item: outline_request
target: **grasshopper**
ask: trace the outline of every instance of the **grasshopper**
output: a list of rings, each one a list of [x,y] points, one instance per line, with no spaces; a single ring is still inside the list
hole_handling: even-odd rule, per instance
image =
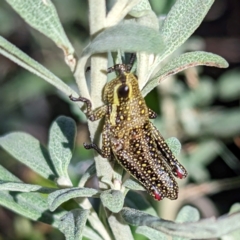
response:
[[[121,166],[132,176],[143,185],[148,192],[154,199],[159,201],[164,198],[168,198],[172,200],[177,199],[178,195],[178,185],[174,177],[181,179],[187,177],[187,172],[184,167],[180,164],[171,151],[164,139],[160,133],[150,120],[156,118],[157,114],[149,108],[147,106],[139,88],[137,76],[130,72],[134,59],[134,55],[130,60],[130,64],[118,64],[108,69],[108,73],[116,71],[117,77],[105,85],[103,93],[103,102],[106,104],[94,110],[93,111],[91,101],[82,97],[75,98],[70,96],[71,101],[80,101],[86,104],[86,116],[91,121],[95,121],[105,117],[105,120],[102,132],[102,150],[95,143],[87,144],[83,144],[86,149],[95,149],[103,158],[109,158],[113,154]]]

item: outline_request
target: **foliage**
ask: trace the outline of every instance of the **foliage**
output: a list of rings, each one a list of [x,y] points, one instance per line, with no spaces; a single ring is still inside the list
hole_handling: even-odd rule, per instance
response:
[[[212,238],[230,234],[238,236],[235,230],[240,228],[240,216],[239,207],[234,213],[215,220],[213,219],[199,220],[199,215],[196,209],[188,206],[184,207],[178,215],[175,222],[164,220],[158,217],[153,204],[145,199],[140,194],[138,199],[125,198],[126,193],[130,190],[143,190],[141,186],[131,179],[122,179],[122,169],[99,156],[95,156],[95,163],[90,166],[81,177],[78,184],[74,184],[68,172],[68,168],[71,160],[77,133],[75,123],[71,118],[60,116],[53,123],[49,132],[49,142],[47,148],[35,138],[23,132],[13,132],[1,137],[0,142],[1,147],[19,161],[27,166],[44,178],[48,179],[54,187],[45,187],[40,185],[24,183],[0,165],[0,204],[30,219],[43,222],[51,225],[61,230],[67,239],[82,239],[82,235],[88,239],[135,239],[129,224],[137,227],[136,232],[152,239],[168,239],[165,234],[170,235],[175,239]],[[113,52],[138,52],[137,72],[140,87],[144,96],[156,87],[164,79],[183,70],[200,65],[212,66],[225,68],[229,65],[224,59],[215,54],[199,51],[181,54],[166,63],[166,58],[173,56],[180,47],[191,35],[202,21],[212,4],[214,0],[177,0],[167,15],[164,21],[158,19],[147,0],[117,1],[106,14],[105,1],[97,1],[89,0],[89,16],[91,40],[78,59],[73,46],[68,39],[59,20],[55,7],[50,0],[36,0],[32,1],[6,0],[21,17],[30,25],[51,39],[59,47],[63,50],[65,62],[69,67],[74,77],[81,96],[91,99],[94,107],[101,106],[101,90],[108,79],[102,70],[107,69],[108,53]],[[0,37],[0,53],[29,71],[35,74],[55,87],[68,97],[69,95],[78,96],[76,91],[54,74],[2,37]],[[198,119],[197,124],[205,126],[201,134],[220,133],[223,125],[240,117],[238,112],[234,111],[227,118],[223,118],[221,112],[217,112],[213,119]],[[213,92],[202,91],[205,96],[197,92],[191,102],[185,99],[193,97],[186,94],[180,99],[179,104],[189,109],[211,96]],[[190,170],[190,176],[198,182],[201,177],[201,166],[204,160],[210,157],[201,155],[201,159],[195,163],[200,166],[198,174]],[[174,138],[169,138],[168,143],[176,156],[180,153],[180,142]],[[100,190],[84,186],[95,173],[98,177]],[[100,135],[97,130],[98,124],[89,122],[89,128],[92,139],[97,139]],[[223,98],[235,91],[235,89],[224,90],[224,79],[218,89]],[[85,69],[91,56],[91,77],[89,84],[86,79]],[[89,198],[100,199],[99,213],[95,210],[93,202]],[[193,136],[200,132],[193,128],[192,130],[186,127],[188,136]],[[196,121],[192,115],[183,122],[183,126]],[[70,209],[64,203],[73,199],[75,206]],[[210,139],[208,143],[218,147],[221,144]],[[194,168],[194,163],[188,163],[189,169]],[[239,125],[234,125],[232,131],[239,129]],[[222,121],[222,124],[213,126],[216,121]],[[202,90],[207,89],[203,82]],[[158,119],[156,125],[162,124]],[[114,53],[111,54],[116,62]]]

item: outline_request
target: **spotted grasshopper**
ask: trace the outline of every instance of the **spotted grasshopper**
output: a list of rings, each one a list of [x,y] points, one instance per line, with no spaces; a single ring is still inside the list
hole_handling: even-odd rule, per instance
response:
[[[102,134],[102,150],[94,143],[88,144],[84,144],[85,148],[89,149],[94,148],[103,158],[108,158],[113,154],[123,168],[143,185],[152,197],[159,201],[165,197],[173,200],[178,198],[178,185],[173,176],[181,179],[187,177],[187,172],[183,166],[178,162],[161,135],[157,129],[149,119],[153,119],[157,116],[155,112],[148,108],[143,97],[139,89],[137,77],[130,72],[134,60],[132,57],[131,64],[126,65],[122,63],[108,69],[108,73],[115,71],[118,76],[114,79],[105,85],[103,96],[104,105],[92,111],[92,106],[90,100],[82,97],[76,98],[70,96],[71,101],[80,101],[85,103],[87,108],[86,115],[90,121],[95,121],[105,116],[105,121]]]

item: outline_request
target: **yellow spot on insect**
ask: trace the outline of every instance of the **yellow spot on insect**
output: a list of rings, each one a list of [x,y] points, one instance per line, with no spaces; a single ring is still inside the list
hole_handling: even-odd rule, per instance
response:
[[[141,109],[141,114],[144,114],[145,112],[144,108],[142,111]]]
[[[145,167],[146,165],[147,164],[142,164],[142,167]]]
[[[127,120],[130,121],[131,119],[132,118],[128,117]]]
[[[138,151],[135,153],[139,154],[142,152]]]
[[[120,118],[122,120],[125,118],[121,115]]]
[[[138,103],[140,106],[142,103],[142,101],[140,99]]]
[[[151,170],[149,170],[146,172],[151,173]]]

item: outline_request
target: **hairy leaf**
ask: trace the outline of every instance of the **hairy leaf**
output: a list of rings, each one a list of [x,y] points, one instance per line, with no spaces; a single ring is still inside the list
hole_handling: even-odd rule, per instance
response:
[[[47,69],[36,61],[23,52],[15,46],[2,37],[0,35],[0,53],[22,67],[35,74],[41,78],[48,82],[64,93],[68,96],[72,95],[77,96],[79,95],[60,79]]]
[[[63,203],[73,198],[84,197],[90,197],[98,193],[98,191],[92,188],[80,188],[74,187],[76,188],[72,188],[62,189],[54,192],[50,194],[49,193],[48,200],[49,208],[52,212],[53,211],[57,208]]]
[[[165,234],[163,233],[146,226],[141,226],[136,229],[136,233],[138,233],[147,237],[148,239],[153,240],[167,240],[167,238]]]
[[[129,225],[126,224],[121,217],[121,215],[119,214],[111,214],[108,219],[108,222],[113,232],[113,234],[115,238],[115,240],[124,240],[122,239],[130,240],[134,240]]]
[[[166,43],[165,47],[164,52],[160,57],[159,55],[159,60],[164,58],[169,55],[174,51],[188,39],[200,24],[207,13],[212,4],[213,4],[214,0],[177,0],[173,7],[171,9],[164,21],[161,31],[163,35],[164,41]]]
[[[23,19],[31,26],[39,31],[54,41],[57,45],[59,47],[64,51],[65,55],[73,55],[74,51],[73,47],[69,41],[64,31],[60,21],[57,14],[56,10],[53,4],[50,0],[23,0],[25,1],[17,0],[6,0],[13,8],[17,12],[18,12]]]
[[[58,190],[53,188],[48,188],[37,185],[16,182],[2,181],[0,178],[0,189],[1,191],[6,190],[6,191],[23,192],[35,192],[46,193],[50,193],[56,190]]]
[[[48,146],[50,155],[55,169],[57,173],[60,177],[64,177],[68,179],[68,166],[72,157],[72,152],[74,147],[74,143],[76,134],[76,126],[74,121],[70,118],[63,116],[59,116],[53,123],[50,129],[49,138],[49,142]],[[69,181],[70,183],[70,178]]]
[[[210,53],[201,51],[194,51],[196,52],[191,52],[183,54],[169,62],[163,67],[154,75],[152,79],[150,79],[142,91],[143,96],[147,95],[150,91],[154,88],[163,80],[170,76],[175,74],[188,68],[197,66],[201,65],[218,67],[220,68],[224,68],[228,67],[228,64],[225,59],[215,54]]]
[[[89,212],[89,210],[77,209],[73,209],[67,213],[60,219],[59,230],[63,232],[67,240],[81,240],[82,238],[83,233]]]
[[[1,205],[23,216],[31,219],[36,221],[40,221],[57,227],[59,223],[60,218],[65,212],[62,208],[60,213],[51,213],[48,209],[47,199],[43,196],[38,193],[11,193],[7,191],[0,191],[0,205]],[[21,181],[16,177],[0,165],[0,174],[1,178],[5,181],[17,182],[21,183]]]
[[[39,141],[30,135],[22,132],[14,132],[16,133],[11,133],[7,135],[0,138],[0,145],[9,153],[15,158],[19,161],[23,163],[42,176],[48,179],[54,180],[55,176],[56,177],[52,169],[50,169],[49,164],[51,167],[51,163],[48,151],[47,150]]]
[[[111,211],[115,213],[117,213],[122,209],[124,202],[124,196],[121,191],[113,190],[110,189],[110,190],[103,191],[100,196],[101,200],[103,205],[109,209]]]
[[[171,137],[165,140],[165,141],[168,145],[174,156],[178,156],[180,153],[181,149],[181,145],[180,141],[176,138],[175,137]]]
[[[90,45],[84,50],[83,55],[90,55],[96,53],[98,53],[121,50],[127,52],[140,52],[157,53],[161,53],[163,47],[163,43],[162,38],[159,32],[154,29],[144,26],[138,24],[130,23],[126,23],[124,24],[120,24],[106,29],[94,38]]]
[[[222,217],[218,219],[212,218],[201,220],[197,222],[191,223],[183,223],[179,224],[174,222],[161,219],[137,210],[132,209],[128,208],[123,208],[121,213],[125,221],[132,225],[139,226],[147,226],[154,229],[170,235],[188,238],[193,239],[206,239],[219,237],[240,228],[240,212],[237,212],[234,214],[222,216]]]

